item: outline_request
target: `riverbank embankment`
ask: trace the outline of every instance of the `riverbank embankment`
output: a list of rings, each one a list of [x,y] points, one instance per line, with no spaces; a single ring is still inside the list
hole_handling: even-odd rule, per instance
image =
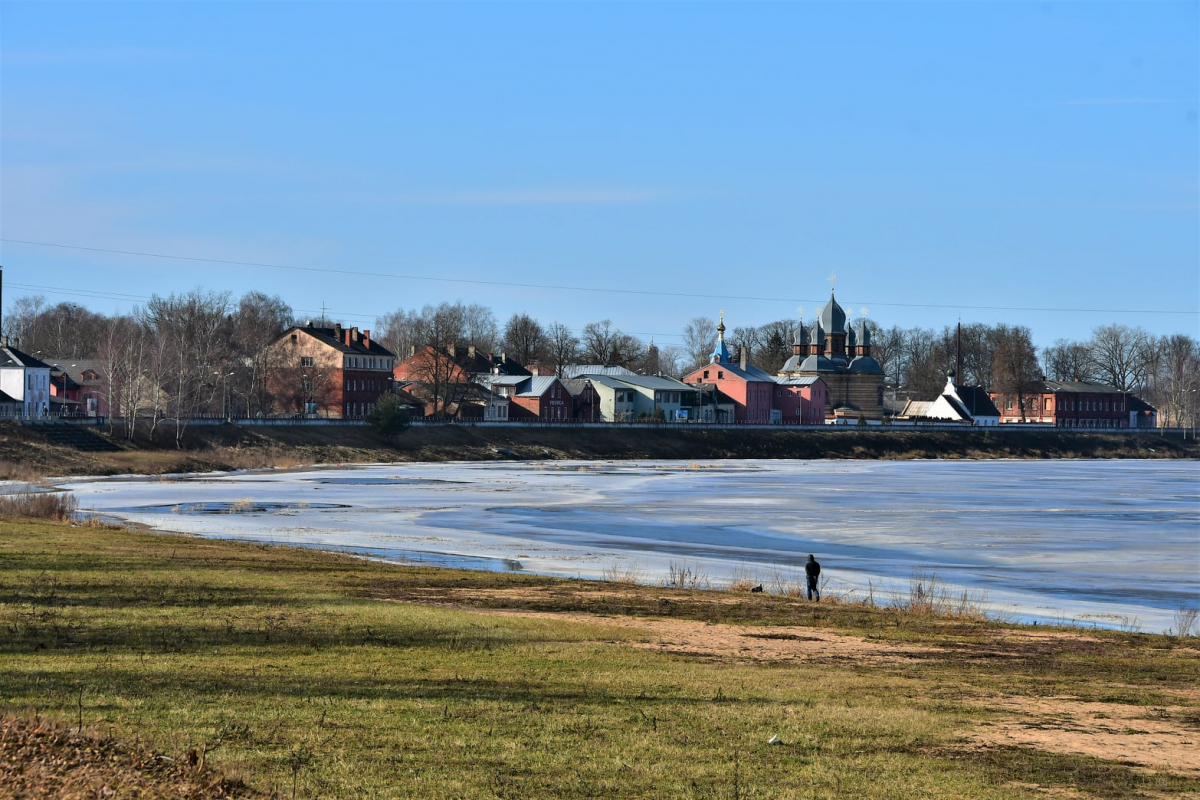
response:
[[[413,427],[387,443],[370,428],[358,426],[243,426],[228,424],[189,427],[178,449],[172,431],[160,427],[153,439],[141,433],[131,441],[102,427],[89,430],[117,446],[115,452],[85,452],[53,441],[42,426],[0,425],[0,476],[30,479],[48,475],[156,474],[305,465],[309,464],[521,460],[687,460],[759,458],[774,459],[924,459],[1197,458],[1200,450],[1192,438],[1136,432],[1093,432],[989,429],[939,430],[880,430],[744,429],[665,426],[660,428],[478,427],[467,425]]]

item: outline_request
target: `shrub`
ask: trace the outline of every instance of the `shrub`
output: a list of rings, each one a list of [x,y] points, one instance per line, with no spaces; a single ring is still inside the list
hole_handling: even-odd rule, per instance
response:
[[[62,521],[72,521],[78,508],[75,496],[68,492],[34,492],[26,490],[12,494],[0,496],[0,517],[23,517],[47,519]]]
[[[366,423],[373,427],[385,441],[389,441],[409,428],[411,423],[408,410],[401,405],[399,398],[391,394],[387,394],[380,397],[377,403],[366,416]]]

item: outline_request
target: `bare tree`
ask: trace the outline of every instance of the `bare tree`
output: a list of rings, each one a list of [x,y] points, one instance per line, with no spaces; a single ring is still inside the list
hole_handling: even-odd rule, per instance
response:
[[[461,304],[443,303],[435,308],[426,307],[422,312],[424,339],[422,347],[418,349],[412,373],[415,379],[424,384],[426,392],[431,396],[433,414],[446,414],[465,390],[468,377],[457,361],[458,344],[463,338],[463,308]]]
[[[1150,337],[1143,329],[1117,324],[1095,327],[1089,346],[1094,373],[1099,380],[1122,391],[1130,391],[1143,384],[1150,355]]]
[[[133,315],[111,319],[104,338],[100,344],[98,357],[104,376],[105,401],[108,407],[109,427],[110,434],[114,431],[115,421],[118,416],[122,419],[125,439],[132,441],[135,437],[138,417],[145,404],[146,378],[147,331]]]
[[[739,326],[732,329],[727,339],[728,344],[735,353],[739,353],[744,349],[750,354],[757,354],[765,344],[765,331],[756,326]],[[707,361],[709,356],[706,354],[703,361]],[[709,334],[715,336],[715,332]]]
[[[906,333],[901,327],[893,325],[889,328],[884,328],[873,321],[867,323],[871,332],[871,355],[879,364],[884,373],[886,381],[895,387],[899,388],[904,371],[904,362]]]
[[[587,324],[583,330],[581,340],[584,359],[590,363],[623,366],[627,367],[636,362],[642,353],[641,343],[634,337],[628,335],[613,327],[611,320],[604,320]]]
[[[546,332],[538,321],[525,313],[515,313],[506,323],[503,340],[503,347],[506,354],[515,358],[520,364],[525,365],[544,359],[546,355],[548,340]]]
[[[399,309],[394,312],[377,318],[375,324],[375,338],[386,348],[397,355],[398,359],[403,360],[413,355],[418,347],[423,346],[425,337],[424,328],[424,319],[418,312]]]
[[[715,351],[717,340],[717,323],[710,317],[695,317],[685,325],[683,332],[683,357],[685,362],[684,371],[689,371],[699,367],[709,361],[711,353]]]
[[[913,328],[904,333],[903,376],[902,383],[907,391],[919,398],[933,398],[939,396],[944,389],[948,372],[954,367],[954,345],[952,329],[947,328],[940,333],[927,329]]]
[[[222,390],[227,391],[230,410],[234,405],[234,399],[238,397],[247,417],[268,412],[274,403],[268,388],[273,361],[270,346],[292,321],[292,309],[279,296],[269,296],[260,292],[249,292],[240,299],[229,327],[230,340],[227,345],[230,368],[223,373],[229,379],[228,371],[234,373]]]
[[[499,338],[499,330],[495,316],[489,307],[479,304],[472,304],[464,307],[460,302],[459,305],[462,309],[463,333],[461,344],[475,346],[479,352],[485,353],[494,351]]]
[[[1061,381],[1083,381],[1092,382],[1096,380],[1092,372],[1093,366],[1089,344],[1067,340],[1060,338],[1051,346],[1044,349],[1042,361],[1045,374],[1051,379]]]
[[[46,305],[44,296],[38,295],[26,295],[16,299],[3,314],[3,335],[8,337],[20,347],[24,347],[29,334]]]
[[[1028,327],[999,325],[997,329],[997,344],[994,357],[993,374],[994,389],[999,393],[1016,399],[1022,422],[1027,419],[1026,398],[1036,387],[1041,376],[1035,348]]]
[[[1200,342],[1185,333],[1162,337],[1154,343],[1153,351],[1146,389],[1147,398],[1158,408],[1162,427],[1183,427],[1195,424],[1197,409],[1200,405]]]
[[[581,344],[579,340],[566,325],[556,321],[551,324],[547,332],[547,356],[554,367],[556,376],[560,379],[564,377],[566,367],[578,361],[581,349]]]
[[[157,338],[166,344],[169,367],[168,380],[164,386],[167,416],[175,425],[175,445],[181,449],[185,430],[190,420],[211,408],[221,386],[221,377],[228,368],[227,336],[223,330],[229,326],[229,294],[225,292],[203,292],[198,289],[185,294],[163,298],[156,295],[146,304],[146,315]]]

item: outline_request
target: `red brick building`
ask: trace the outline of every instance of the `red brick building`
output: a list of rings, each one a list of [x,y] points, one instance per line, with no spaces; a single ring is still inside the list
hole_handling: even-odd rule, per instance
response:
[[[550,376],[494,376],[490,378],[481,378],[480,382],[501,396],[510,399],[509,419],[516,421],[525,420],[553,421],[571,419],[574,415],[574,397],[557,377]]]
[[[1130,427],[1130,406],[1136,399],[1134,395],[1107,385],[1078,381],[1058,381],[1042,380],[1021,396],[994,392],[988,393],[1000,413],[1000,424],[1020,422],[1039,423],[1069,428],[1114,429]]]
[[[375,406],[380,396],[391,391],[395,355],[371,339],[370,331],[336,324],[332,327],[316,327],[310,323],[304,326],[294,326],[279,336],[271,345],[271,372],[267,383],[279,413],[341,419],[362,418]]]

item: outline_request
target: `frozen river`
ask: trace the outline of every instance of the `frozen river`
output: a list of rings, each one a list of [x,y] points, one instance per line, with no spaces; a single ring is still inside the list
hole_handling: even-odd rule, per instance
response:
[[[993,611],[1015,618],[1161,631],[1171,627],[1175,608],[1200,605],[1200,465],[1189,461],[982,461],[976,462],[718,461],[693,464],[674,462],[570,462],[411,464],[160,478],[91,479],[62,484],[76,493],[81,507],[161,529],[211,536],[352,550],[385,560],[599,578],[607,572],[637,573],[646,582],[660,581],[672,563],[686,564],[720,585],[732,575],[751,576],[769,588],[780,579],[799,581],[806,554],[815,553],[825,569],[826,592],[864,594],[871,586],[882,601],[907,592],[910,578],[918,570],[933,570],[946,587],[986,598]]]

